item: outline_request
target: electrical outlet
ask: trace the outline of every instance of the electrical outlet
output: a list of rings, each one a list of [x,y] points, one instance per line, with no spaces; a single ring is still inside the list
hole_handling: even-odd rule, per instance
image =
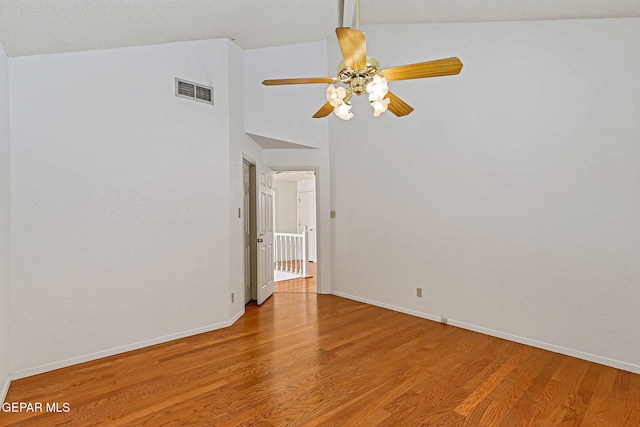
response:
[[[441,319],[440,322],[445,325],[448,324],[448,319],[446,317],[442,316],[441,315]]]
[[[234,293],[231,293],[231,302],[233,303],[235,298]]]
[[[421,298],[422,296],[422,288],[416,288],[416,296]]]
[[[330,218],[336,218],[336,211],[330,211]]]

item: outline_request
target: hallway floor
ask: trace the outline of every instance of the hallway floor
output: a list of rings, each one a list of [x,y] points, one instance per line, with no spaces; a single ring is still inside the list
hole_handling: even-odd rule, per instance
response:
[[[317,274],[317,264],[309,261],[307,271],[310,278],[299,278],[276,282],[274,285],[274,293],[317,293],[317,284],[316,280]]]

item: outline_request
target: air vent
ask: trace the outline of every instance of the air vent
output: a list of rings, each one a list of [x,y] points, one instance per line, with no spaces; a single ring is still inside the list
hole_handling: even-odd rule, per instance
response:
[[[202,102],[213,104],[213,88],[177,78],[175,78],[175,96],[182,97]]]
[[[212,89],[210,88],[205,88],[200,86],[196,86],[196,98],[203,101],[211,103],[212,99]]]

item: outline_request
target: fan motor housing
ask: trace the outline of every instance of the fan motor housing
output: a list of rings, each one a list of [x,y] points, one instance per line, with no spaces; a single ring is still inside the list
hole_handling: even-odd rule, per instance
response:
[[[344,83],[350,85],[352,93],[359,95],[366,93],[366,87],[368,83],[372,81],[373,77],[379,73],[379,62],[375,58],[367,57],[366,69],[361,70],[357,69],[353,69],[347,66],[343,60],[337,68],[338,72],[338,79]]]

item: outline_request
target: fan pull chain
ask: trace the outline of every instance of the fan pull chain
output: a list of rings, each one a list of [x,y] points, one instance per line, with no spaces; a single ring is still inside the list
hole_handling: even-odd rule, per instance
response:
[[[356,0],[356,28],[359,32],[360,28],[360,0]]]

